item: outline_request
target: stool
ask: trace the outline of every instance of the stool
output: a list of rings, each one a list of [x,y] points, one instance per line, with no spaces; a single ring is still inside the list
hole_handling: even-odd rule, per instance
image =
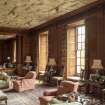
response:
[[[0,101],[5,101],[5,105],[7,105],[7,95],[1,91],[0,92]]]

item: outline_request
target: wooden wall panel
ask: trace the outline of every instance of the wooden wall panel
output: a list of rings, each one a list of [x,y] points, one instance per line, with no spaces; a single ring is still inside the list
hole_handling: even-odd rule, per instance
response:
[[[67,39],[66,30],[66,26],[64,25],[60,25],[58,26],[56,25],[54,26],[49,29],[48,39],[49,43],[48,41],[49,58],[51,57],[55,58],[58,65],[60,66],[65,64],[66,60],[66,55],[67,57],[66,53],[67,45],[66,47]]]
[[[6,40],[0,40],[0,62],[3,63],[7,61],[7,58],[8,56],[11,57],[11,62],[13,59],[13,43],[14,39],[10,39]]]
[[[50,25],[45,28],[48,30],[49,30],[49,58],[52,57],[56,58],[56,59],[58,66],[63,64],[66,63],[67,63],[67,46],[67,42],[66,25],[73,22],[79,21],[77,20],[82,19],[84,19],[86,23],[86,69],[90,70],[92,65],[93,59],[102,59],[102,61],[105,68],[105,56],[104,58],[105,50],[105,34],[104,29],[105,21],[105,11],[103,15],[103,9],[104,11],[103,5],[99,6],[95,7],[97,8],[93,8],[90,10],[83,13],[85,14],[76,15],[76,18],[75,16],[73,17],[72,15],[72,20],[69,20],[68,23],[67,22],[63,22],[65,25],[61,24],[59,20],[59,23],[52,24],[50,27]],[[33,33],[35,33],[34,30]],[[42,30],[44,29],[43,27]],[[37,32],[39,31],[38,29]]]
[[[17,70],[19,75],[23,74],[22,73],[22,67],[24,63],[26,55],[27,56],[31,56],[32,58],[33,63],[36,65],[36,61],[37,63],[36,58],[36,48],[37,50],[36,46],[36,42],[37,42],[34,35],[32,35],[28,33],[19,33],[19,35],[17,37]]]
[[[22,36],[19,34],[16,38],[16,45],[17,49],[16,47],[17,55],[16,56],[17,70],[17,74],[21,75],[22,67],[22,57],[23,59],[22,54],[23,56],[22,51],[22,46],[23,36]]]
[[[89,68],[87,69],[91,69],[91,66],[93,62],[93,59],[101,59],[103,63],[103,56],[104,42],[103,35],[104,37],[103,28],[103,8],[99,7],[97,7],[95,11],[91,13],[90,14],[86,19],[86,33],[87,37],[86,37],[87,39],[85,40],[88,40],[87,45],[88,43],[87,48],[88,46],[87,50],[88,56],[87,55],[88,59],[88,60],[86,64],[87,64]]]
[[[3,43],[1,39],[0,41],[0,63],[4,62],[3,61]]]
[[[69,15],[67,19],[69,20],[64,19],[63,22],[59,20],[57,23],[57,20],[54,24],[50,24],[45,27],[39,28],[39,30],[32,30],[32,33],[22,33],[23,39],[18,39],[23,41],[18,42],[21,44],[18,47],[21,45],[22,51],[19,52],[19,53],[21,52],[21,62],[19,63],[24,63],[25,56],[30,55],[31,55],[35,64],[38,65],[38,33],[43,32],[43,30],[47,30],[49,31],[48,42],[48,57],[51,58],[51,57],[55,58],[58,66],[64,65],[66,70],[67,66],[67,37],[66,26],[70,23],[74,22],[80,19],[85,19],[86,21],[86,67],[87,69],[91,69],[91,67],[93,59],[102,59],[102,61],[105,68],[105,56],[104,58],[105,52],[105,33],[104,29],[105,23],[105,12],[103,6],[104,5],[90,9],[88,9],[84,11],[79,14],[74,14],[74,16],[72,15],[69,19]],[[66,76],[67,72],[65,69],[65,74]]]

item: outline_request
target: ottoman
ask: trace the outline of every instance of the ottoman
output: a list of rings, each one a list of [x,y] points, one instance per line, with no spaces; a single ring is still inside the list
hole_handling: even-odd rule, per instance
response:
[[[3,92],[0,90],[0,101],[5,101],[5,104],[7,105],[7,95]]]

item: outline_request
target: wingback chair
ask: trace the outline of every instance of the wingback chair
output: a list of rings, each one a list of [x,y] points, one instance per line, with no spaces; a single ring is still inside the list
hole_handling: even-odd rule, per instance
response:
[[[30,71],[23,77],[19,77],[14,81],[13,82],[13,88],[14,90],[19,92],[31,89],[34,89],[35,87],[35,86],[36,72],[32,71]]]
[[[55,89],[49,89],[44,91],[43,96],[39,97],[40,105],[48,105],[49,102],[55,97],[62,94],[73,92],[77,92],[78,88],[78,83],[75,83],[71,81],[62,81],[59,87]]]

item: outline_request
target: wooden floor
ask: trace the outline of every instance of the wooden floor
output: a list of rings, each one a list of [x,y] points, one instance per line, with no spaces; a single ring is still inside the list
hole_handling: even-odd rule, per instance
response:
[[[17,92],[13,91],[13,90],[5,92],[7,94],[8,98],[8,105],[40,105],[39,102],[38,98],[40,97],[38,96],[42,96],[44,90],[49,89],[47,88],[51,88],[51,87],[40,85],[36,84],[38,85],[36,85],[34,90],[31,90],[18,93],[20,92]],[[4,104],[2,103],[0,104],[0,105]]]

